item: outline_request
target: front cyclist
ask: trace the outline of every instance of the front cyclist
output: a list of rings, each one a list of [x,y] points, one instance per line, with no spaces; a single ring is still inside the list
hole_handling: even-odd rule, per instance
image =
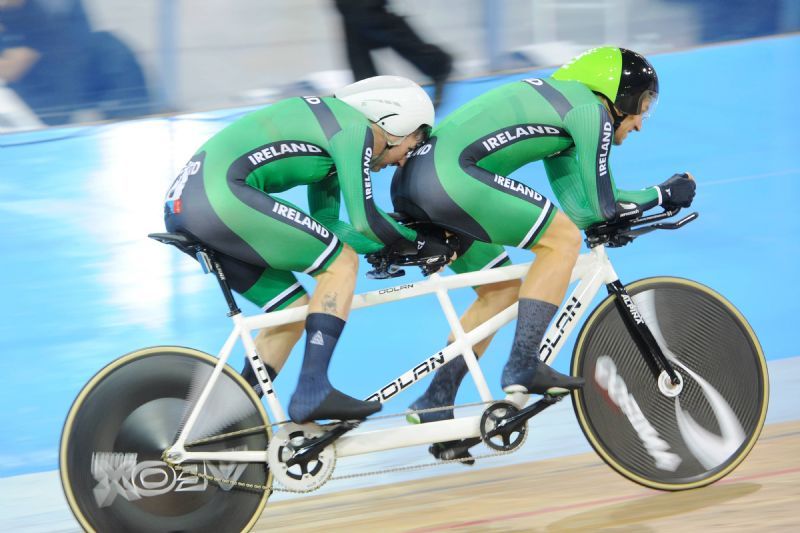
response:
[[[398,225],[374,204],[370,172],[392,164],[404,165],[407,153],[422,142],[434,120],[434,110],[428,95],[416,84],[401,77],[381,76],[357,82],[338,91],[335,97],[290,98],[244,116],[212,137],[199,149],[175,181],[167,195],[165,218],[168,231],[188,233],[217,251],[224,270],[233,289],[268,312],[309,303],[307,321],[261,331],[255,342],[273,378],[305,329],[307,336],[301,374],[289,406],[289,416],[297,423],[320,419],[362,419],[381,409],[379,402],[364,402],[339,392],[328,381],[328,365],[350,309],[358,266],[357,253],[368,253],[402,241],[417,249],[415,232]],[[272,195],[298,186],[308,186],[309,213]],[[304,272],[316,278],[317,286],[310,300],[292,272]],[[427,237],[420,253],[441,254],[441,245]],[[340,193],[351,223],[339,221]]]
[[[695,184],[689,173],[677,174],[661,185],[633,192],[616,188],[609,164],[611,144],[620,145],[631,131],[641,131],[643,120],[654,107],[658,94],[658,78],[651,64],[642,56],[624,48],[605,47],[589,50],[556,71],[551,78],[533,78],[507,84],[478,97],[455,111],[436,128],[430,140],[413,154],[404,168],[397,170],[391,190],[395,209],[416,219],[429,221],[459,234],[466,243],[451,266],[458,273],[497,267],[509,262],[502,245],[529,249],[537,255],[523,282],[506,282],[477,288],[478,298],[461,319],[467,331],[519,299],[518,320],[511,353],[501,375],[504,392],[542,393],[582,387],[583,379],[561,374],[539,361],[539,346],[548,325],[564,297],[581,245],[580,230],[602,221],[633,217],[654,206],[689,206],[694,195]],[[454,404],[458,387],[468,368],[461,357],[438,370],[425,394],[411,405],[412,411]],[[551,186],[566,216],[536,190],[507,176],[525,164],[542,160]],[[423,423],[453,417],[451,409],[412,416]],[[489,340],[475,346],[476,355],[482,354]]]

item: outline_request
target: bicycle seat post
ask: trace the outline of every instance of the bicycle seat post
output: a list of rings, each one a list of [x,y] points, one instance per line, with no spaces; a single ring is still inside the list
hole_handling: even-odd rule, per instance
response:
[[[229,308],[228,317],[242,313],[234,299],[232,291],[223,270],[221,265],[216,258],[214,251],[201,245],[197,245],[195,249],[197,258],[205,273],[213,272],[219,284]]]

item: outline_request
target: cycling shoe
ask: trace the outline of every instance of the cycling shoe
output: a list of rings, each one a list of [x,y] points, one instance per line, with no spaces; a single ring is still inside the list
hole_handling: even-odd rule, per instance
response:
[[[382,409],[382,404],[377,401],[363,401],[349,396],[331,387],[330,391],[315,405],[310,405],[306,398],[299,398],[297,392],[292,396],[289,407],[289,415],[293,422],[300,424],[318,420],[362,420]]]
[[[562,374],[544,363],[540,362],[527,368],[517,368],[513,369],[507,364],[503,371],[501,384],[505,393],[524,392],[530,394],[546,394],[557,395],[581,388],[586,381],[582,378]]]

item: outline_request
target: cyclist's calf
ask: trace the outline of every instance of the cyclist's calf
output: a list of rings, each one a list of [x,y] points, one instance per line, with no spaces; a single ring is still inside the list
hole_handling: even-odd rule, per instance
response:
[[[260,330],[254,341],[258,352],[263,362],[275,371],[276,375],[281,370],[292,349],[302,336],[304,332],[304,321],[299,321]],[[305,306],[309,303],[308,295],[304,295],[288,306],[288,308]]]
[[[309,313],[322,313],[331,314],[345,320],[349,312],[358,269],[358,256],[350,246],[344,245],[336,259],[322,272],[316,276],[317,287],[311,300],[306,294],[288,307],[309,306]],[[291,350],[305,332],[305,322],[299,321],[261,330],[255,339],[257,350],[263,362],[277,373],[281,370]]]
[[[496,283],[478,286],[474,288],[477,295],[476,299],[461,319],[462,326],[465,331],[469,331],[514,303],[518,300],[521,283],[520,279],[515,279]],[[492,335],[481,341],[473,347],[476,355],[480,356],[485,350],[494,335]],[[448,343],[454,342],[454,337],[452,333],[448,336]]]
[[[317,286],[309,304],[309,314],[316,313],[330,314],[346,320],[349,313],[355,288],[356,278],[358,271],[359,258],[355,251],[348,245],[343,245],[342,250],[333,262],[322,272],[316,276]]]

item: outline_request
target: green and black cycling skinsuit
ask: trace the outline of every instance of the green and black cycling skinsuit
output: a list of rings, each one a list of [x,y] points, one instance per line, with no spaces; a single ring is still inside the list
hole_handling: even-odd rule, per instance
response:
[[[244,116],[215,135],[199,149],[175,180],[168,192],[165,207],[165,221],[168,231],[187,232],[216,251],[233,289],[268,312],[284,308],[306,293],[292,272],[304,272],[314,276],[324,271],[340,253],[343,241],[360,253],[374,252],[400,239],[414,239],[417,232],[400,226],[374,204],[369,164],[373,154],[373,135],[369,122],[361,113],[335,98],[304,97],[288,99]],[[301,185],[307,185],[310,213],[272,195]],[[351,224],[338,220],[342,195]]]
[[[608,112],[593,92],[579,82],[532,78],[510,83],[488,92],[456,110],[433,131],[430,140],[412,153],[404,167],[396,172],[392,184],[392,199],[395,210],[418,220],[428,221],[453,231],[462,237],[461,252],[450,268],[459,273],[504,266],[509,260],[502,245],[528,249],[535,245],[555,216],[556,208],[551,201],[530,187],[506,176],[528,163],[542,160],[552,188],[565,214],[580,228],[619,217],[632,217],[662,202],[658,186],[636,191],[624,191],[616,188],[608,162],[613,138],[613,124]]]

